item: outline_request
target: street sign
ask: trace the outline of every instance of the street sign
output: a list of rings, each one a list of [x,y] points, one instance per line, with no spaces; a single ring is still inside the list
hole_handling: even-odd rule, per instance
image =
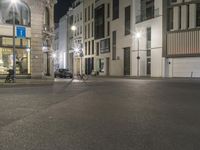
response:
[[[16,28],[16,34],[17,38],[23,39],[26,38],[26,27],[18,26]]]

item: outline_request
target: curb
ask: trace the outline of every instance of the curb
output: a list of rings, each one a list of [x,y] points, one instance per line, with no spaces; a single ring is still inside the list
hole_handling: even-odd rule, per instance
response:
[[[45,86],[49,85],[53,85],[54,83],[54,81],[45,81],[47,80],[39,81],[33,81],[35,80],[31,81],[26,81],[28,80],[22,81],[24,80],[20,81],[16,81],[16,83],[4,83],[3,79],[1,82],[0,80],[0,88],[9,87],[24,86],[43,86],[47,85]]]

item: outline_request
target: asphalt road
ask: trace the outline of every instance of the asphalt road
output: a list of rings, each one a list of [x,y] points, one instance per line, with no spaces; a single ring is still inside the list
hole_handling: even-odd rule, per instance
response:
[[[72,82],[70,80],[57,82],[53,85],[37,86],[30,86],[7,88],[0,88],[0,150],[200,150],[200,81],[176,80],[141,80],[119,79],[102,79],[98,78],[84,83],[76,81]]]

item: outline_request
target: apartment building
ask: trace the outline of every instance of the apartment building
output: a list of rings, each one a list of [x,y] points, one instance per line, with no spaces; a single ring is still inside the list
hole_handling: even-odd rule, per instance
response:
[[[199,65],[200,61],[199,55],[200,51],[199,39],[200,33],[200,2],[196,0],[122,0],[84,0],[82,4],[77,7],[72,14],[74,18],[72,18],[73,22],[70,26],[75,25],[76,29],[73,35],[73,41],[76,43],[82,43],[83,61],[80,63],[80,58],[75,61],[75,67],[74,69],[76,73],[80,72],[79,64],[82,64],[83,72],[87,74],[97,73],[100,75],[123,76],[138,76],[161,77],[200,77]],[[82,17],[82,21],[80,18],[81,10],[83,10]],[[67,43],[72,43],[72,37],[70,39]],[[71,53],[75,53],[73,49],[71,49]],[[74,48],[71,45],[68,49]],[[68,33],[72,30],[68,28]],[[74,44],[78,46],[82,44]]]
[[[164,7],[163,15],[164,19],[163,20],[163,55],[165,58],[164,64],[165,68],[164,71],[164,76],[169,77],[200,77],[200,0],[172,0],[170,1],[163,1],[163,9]]]
[[[126,75],[131,75],[131,43],[131,1],[127,0],[123,1],[117,0],[93,0],[89,1],[84,1],[84,37],[85,71],[87,74],[96,73],[100,75],[111,75],[115,76]]]

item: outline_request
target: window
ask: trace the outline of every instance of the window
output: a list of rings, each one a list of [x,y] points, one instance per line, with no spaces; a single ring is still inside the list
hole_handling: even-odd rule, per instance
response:
[[[174,26],[173,28],[174,25],[172,24],[174,24],[173,19],[174,21],[173,12],[173,8],[170,8],[169,10],[168,17],[168,21],[169,19],[168,24],[168,30],[173,30]]]
[[[92,40],[92,55],[94,55],[94,40]]]
[[[88,8],[88,22],[90,19],[90,5]]]
[[[102,53],[106,53],[110,52],[110,38],[102,40],[100,42],[100,52]]]
[[[88,38],[90,38],[90,22],[88,25]]]
[[[28,39],[17,39],[16,37],[16,73],[20,75],[25,75],[30,74],[30,52],[26,51],[26,49],[31,47],[31,40],[27,38]],[[7,74],[7,70],[10,69],[12,69],[13,65],[13,48],[12,50],[13,45],[13,41],[12,37],[0,37],[0,74]]]
[[[117,19],[118,17],[119,19],[119,0],[113,0],[113,20]]]
[[[31,14],[30,9],[25,3],[21,2],[22,3],[19,3],[17,8],[15,12],[15,22],[17,25],[30,26],[31,26]],[[3,1],[4,0],[0,0],[0,23],[5,23],[12,24],[13,20],[13,12],[11,7],[10,6],[9,2]]]
[[[125,8],[125,35],[129,35],[131,33],[130,29],[131,31],[131,7],[129,6]]]
[[[97,42],[96,45],[96,55],[99,56],[99,48],[100,50],[99,42]]]
[[[94,22],[92,22],[92,37],[94,37]]]
[[[107,18],[111,17],[110,16],[110,4],[107,4]]]
[[[82,12],[80,12],[80,20],[82,20]]]
[[[30,52],[28,52],[24,49],[18,48],[16,48],[16,74],[21,75],[25,75],[30,74]],[[0,48],[0,74],[8,74],[7,70],[13,68],[13,61],[12,56],[13,58],[13,52],[12,48]]]
[[[110,36],[110,22],[107,22],[107,36]]]
[[[154,17],[154,0],[141,0],[141,21],[144,21],[150,19]]]
[[[181,21],[182,21],[181,17],[182,9],[181,11],[181,6],[179,6],[179,29],[181,29]]]
[[[87,39],[87,25],[85,25],[85,39]]]
[[[178,1],[176,0],[171,0],[171,3],[176,3]]]
[[[82,34],[82,26],[80,26],[80,34]]]
[[[116,33],[117,35],[116,31],[113,31],[112,34],[112,59],[115,60],[116,60],[116,46],[117,38],[116,40],[117,36]]]
[[[190,26],[190,5],[187,5],[187,28],[191,27]]]
[[[85,55],[87,55],[87,42],[85,42]]]
[[[15,42],[16,47],[21,48],[30,48],[31,46],[31,44],[30,39],[22,39],[16,38],[15,40],[16,44]],[[9,48],[13,47],[13,38],[11,37],[0,37],[0,46],[7,47],[11,47]]]
[[[50,17],[49,10],[46,6],[45,10],[44,19],[44,24],[47,29],[48,30],[49,30],[50,24]]]
[[[197,27],[199,27],[200,25],[200,4],[198,2],[196,12],[196,19]]]
[[[146,37],[147,35],[147,49],[151,49],[151,28],[149,28],[151,27],[147,28],[147,32]]]
[[[95,39],[96,39],[104,38],[105,34],[104,36],[105,32],[105,22],[104,15],[105,17],[104,12],[104,4],[101,5],[95,9]]]
[[[92,54],[91,53],[91,50],[90,47],[91,49],[90,45],[91,47],[90,42],[89,40],[88,45],[88,55]]]
[[[85,22],[87,22],[87,8],[85,8]]]
[[[92,20],[94,17],[94,4],[92,4],[92,15],[91,13],[92,16]]]

